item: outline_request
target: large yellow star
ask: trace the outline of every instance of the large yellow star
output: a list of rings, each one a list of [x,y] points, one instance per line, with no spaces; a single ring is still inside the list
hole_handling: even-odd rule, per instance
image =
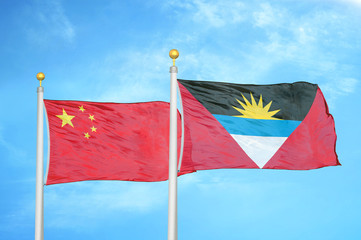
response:
[[[63,110],[63,115],[55,115],[62,120],[62,127],[63,127],[67,124],[68,124],[74,128],[74,127],[71,121],[75,116],[68,115],[64,109]]]

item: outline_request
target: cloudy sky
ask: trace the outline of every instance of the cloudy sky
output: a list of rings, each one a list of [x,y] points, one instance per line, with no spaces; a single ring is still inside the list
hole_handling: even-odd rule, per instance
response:
[[[0,1],[0,67],[1,71],[0,90],[0,190],[0,239],[12,240],[33,239],[35,219],[36,96],[36,72],[43,71],[47,77],[43,83],[46,99],[122,102],[169,101],[169,67],[172,62],[168,55],[170,49],[177,48],[180,54],[177,64],[179,70],[178,77],[185,79],[261,84],[306,81],[319,84],[334,116],[338,138],[336,149],[342,166],[305,171],[249,170],[242,169],[201,171],[181,177],[178,184],[179,239],[238,240],[281,239],[360,239],[361,191],[361,144],[358,138],[361,134],[360,121],[361,116],[359,94],[361,90],[361,0],[350,0],[208,1],[204,0],[166,1],[159,0],[147,1],[68,1],[54,0]],[[148,183],[93,181],[45,186],[45,239],[158,239],[167,239],[167,182]]]

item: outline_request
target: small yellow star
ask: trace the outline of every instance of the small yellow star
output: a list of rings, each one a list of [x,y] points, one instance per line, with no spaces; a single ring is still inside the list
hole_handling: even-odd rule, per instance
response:
[[[89,118],[91,121],[95,120],[94,115],[90,115],[89,113]]]
[[[84,133],[84,137],[88,139],[90,138],[90,137],[89,133]]]
[[[71,121],[75,116],[68,115],[64,109],[63,110],[63,114],[61,115],[55,115],[62,120],[62,127],[63,127],[67,124],[68,124],[74,128],[74,127]]]
[[[84,105],[80,106],[79,107],[79,111],[84,112],[85,110],[83,106]]]
[[[91,128],[92,132],[96,132],[97,128],[96,129],[93,125]]]

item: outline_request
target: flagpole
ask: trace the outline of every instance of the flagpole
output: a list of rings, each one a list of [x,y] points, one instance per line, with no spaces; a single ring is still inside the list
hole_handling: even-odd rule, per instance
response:
[[[175,49],[169,51],[169,55],[173,60],[173,66],[170,67],[170,79],[171,83],[170,92],[170,121],[169,144],[169,177],[168,200],[168,240],[177,240],[177,183],[177,120],[177,75],[178,69],[175,65],[175,59],[179,56],[179,52]]]
[[[37,141],[36,164],[36,189],[35,224],[35,240],[44,240],[44,213],[43,180],[43,154],[44,156],[43,149],[43,97],[44,89],[41,85],[43,79],[45,79],[45,75],[40,71],[36,76],[39,81],[40,81],[40,85],[37,89]]]

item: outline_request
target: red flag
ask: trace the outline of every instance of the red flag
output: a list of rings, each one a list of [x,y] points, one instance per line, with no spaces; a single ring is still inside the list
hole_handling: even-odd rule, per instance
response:
[[[160,181],[168,179],[169,124],[169,103],[163,102],[153,102],[128,104],[73,101],[66,101],[44,100],[48,119],[50,138],[50,157],[46,185],[89,180],[116,180],[139,181]],[[178,135],[179,139],[181,131],[179,127]],[[179,174],[187,173],[183,171]]]
[[[214,82],[178,80],[183,104],[185,130],[184,139],[184,156],[182,164],[182,170],[200,170],[226,168],[252,168],[306,170],[328,166],[340,165],[335,149],[336,140],[335,125],[322,93],[316,84],[301,82],[290,84],[256,85],[249,85]]]

